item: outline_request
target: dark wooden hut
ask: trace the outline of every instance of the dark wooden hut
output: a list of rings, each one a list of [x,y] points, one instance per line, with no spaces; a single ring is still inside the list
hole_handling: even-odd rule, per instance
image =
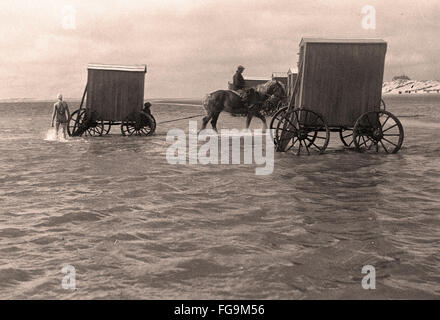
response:
[[[87,109],[97,112],[101,120],[116,121],[123,119],[128,115],[133,112],[142,110],[144,97],[144,88],[145,76],[147,69],[145,65],[135,66],[103,65],[101,64],[88,64],[88,71],[87,96]]]
[[[346,39],[340,40],[303,38],[300,44],[299,64],[299,86],[295,92],[295,107],[306,108],[320,113],[326,121],[329,126],[352,126],[360,115],[368,111],[379,110],[381,100],[384,66],[387,45],[385,41],[374,39]]]

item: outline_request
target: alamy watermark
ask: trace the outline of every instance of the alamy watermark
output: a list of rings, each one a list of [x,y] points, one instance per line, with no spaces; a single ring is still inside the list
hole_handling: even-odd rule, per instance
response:
[[[361,21],[361,25],[363,29],[370,30],[375,30],[376,28],[376,10],[374,6],[370,5],[366,5],[362,7],[361,12],[363,16]]]
[[[184,165],[188,164],[192,165],[197,164],[205,165],[210,164],[254,164],[262,166],[255,169],[256,175],[268,175],[273,172],[274,164],[274,144],[269,131],[264,132],[260,129],[253,130],[245,129],[240,131],[237,129],[222,129],[219,134],[211,129],[206,129],[197,134],[197,121],[189,121],[189,135],[180,129],[171,129],[167,134],[166,141],[173,143],[167,148],[166,157],[168,163],[174,165],[179,164]],[[203,143],[199,149],[199,142]],[[265,138],[265,142],[263,146],[263,138]]]
[[[369,265],[365,265],[362,269],[362,274],[366,274],[362,279],[362,288],[366,290],[372,290],[376,289],[376,270],[374,266]]]
[[[76,288],[76,268],[70,265],[66,265],[62,268],[61,272],[66,275],[62,278],[62,280],[61,284],[63,289],[68,290],[75,290]]]
[[[61,25],[64,30],[75,30],[76,28],[76,21],[77,13],[75,7],[71,5],[66,5],[62,7],[61,18]]]

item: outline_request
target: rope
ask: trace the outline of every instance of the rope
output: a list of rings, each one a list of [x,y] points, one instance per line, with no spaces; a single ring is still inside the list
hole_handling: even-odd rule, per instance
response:
[[[194,118],[199,117],[205,116],[205,114],[201,114],[199,115],[195,115],[187,117],[175,119],[173,120],[171,120],[160,122],[160,124],[168,123],[182,120]]]

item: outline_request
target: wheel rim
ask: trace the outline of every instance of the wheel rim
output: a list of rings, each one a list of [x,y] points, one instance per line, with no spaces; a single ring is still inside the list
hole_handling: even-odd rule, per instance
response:
[[[111,129],[112,124],[111,121],[107,123],[104,123],[103,134],[104,135],[108,135]]]
[[[322,154],[325,150],[329,142],[330,133],[328,128],[321,116],[313,111],[305,109],[297,109],[286,112],[278,124],[275,133],[275,138],[277,142],[277,151],[291,151],[299,156],[302,152],[309,155],[313,153],[317,153]]]
[[[149,114],[149,115],[153,121],[153,126],[155,130],[156,127],[156,120],[152,114]]]
[[[353,129],[347,128],[341,128],[339,132],[339,135],[341,140],[346,147],[350,147],[354,146],[353,133]]]
[[[381,98],[380,109],[381,110],[387,111],[386,110],[386,105],[384,100],[382,99]]]
[[[403,143],[404,135],[403,127],[398,119],[394,115],[386,111],[383,110],[379,111],[369,112],[362,115],[356,122],[353,132],[353,139],[357,150],[363,152],[371,151],[374,152],[384,151],[386,153],[395,153],[399,151]]]
[[[77,135],[76,134],[76,133],[80,127],[80,126],[84,121],[85,109],[78,109],[71,114],[67,128],[67,129],[69,136]]]
[[[284,107],[276,112],[274,116],[273,116],[269,127],[270,133],[275,145],[277,145],[277,140],[273,137],[275,137],[275,132],[281,119],[283,118],[288,108],[286,107]]]

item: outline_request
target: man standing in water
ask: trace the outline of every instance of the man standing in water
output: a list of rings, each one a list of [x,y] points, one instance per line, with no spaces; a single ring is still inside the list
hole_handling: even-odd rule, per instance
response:
[[[58,138],[58,133],[60,125],[62,126],[64,139],[68,138],[67,137],[67,125],[70,115],[70,114],[67,103],[64,100],[63,102],[63,98],[62,94],[58,94],[57,97],[58,101],[54,104],[54,106],[52,118],[52,127],[54,127],[54,121],[56,117],[56,135]]]

